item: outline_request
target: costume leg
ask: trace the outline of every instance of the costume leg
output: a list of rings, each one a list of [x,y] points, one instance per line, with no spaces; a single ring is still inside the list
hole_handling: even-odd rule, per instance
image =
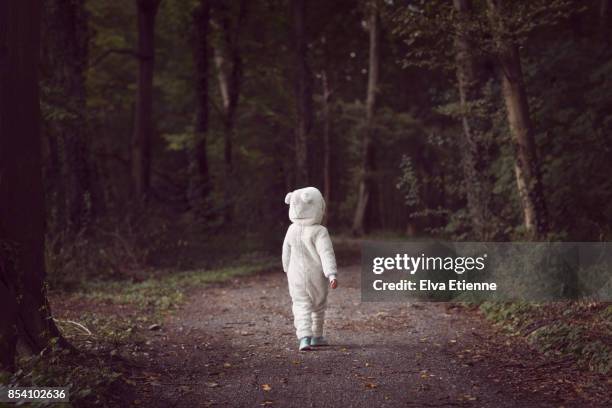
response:
[[[312,310],[312,333],[314,337],[320,337],[323,335],[323,331],[324,319],[325,315],[326,303],[321,304],[317,308]]]
[[[299,293],[293,293],[293,303],[292,308],[294,316],[294,323],[296,330],[296,334],[298,339],[305,337],[312,337],[312,305],[310,300],[305,293],[301,297]]]

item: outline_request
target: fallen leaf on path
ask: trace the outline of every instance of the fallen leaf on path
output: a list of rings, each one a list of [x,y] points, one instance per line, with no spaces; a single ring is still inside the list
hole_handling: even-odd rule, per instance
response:
[[[271,391],[272,388],[271,385],[267,384],[262,384],[261,387],[263,391],[267,392]]]
[[[223,364],[223,367],[228,368],[232,367],[232,364],[231,363],[227,363],[227,362]]]
[[[206,385],[207,387],[212,388],[219,387],[219,384],[215,382],[207,382]]]
[[[477,398],[473,396],[468,394],[465,394],[458,397],[458,400],[463,401],[473,401],[477,400]]]
[[[369,389],[373,389],[377,388],[377,384],[373,383],[367,383],[366,382],[365,387]]]
[[[124,382],[128,383],[127,384],[135,386],[136,384],[136,382],[128,378],[123,378]]]

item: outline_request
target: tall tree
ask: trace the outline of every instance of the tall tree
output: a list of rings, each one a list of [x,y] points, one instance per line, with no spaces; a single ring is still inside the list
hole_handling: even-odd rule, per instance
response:
[[[153,118],[153,84],[155,49],[155,21],[159,6],[161,0],[136,0],[138,20],[138,51],[139,67],[136,99],[134,131],[132,141],[132,152],[131,159],[133,192],[139,200],[147,196],[150,186],[151,158],[151,148],[154,129]]]
[[[513,39],[506,26],[505,0],[488,0],[489,17],[496,43],[496,50],[500,68],[503,98],[505,103],[510,131],[513,139],[515,154],[515,175],[523,212],[524,226],[528,233],[534,237],[542,237],[547,233],[548,227],[546,205],[542,186],[539,160],[537,154],[527,97],[524,82],[518,44]]]
[[[475,55],[475,49],[469,28],[473,15],[471,0],[453,0],[453,4],[457,14],[457,30],[455,36],[456,71],[461,105],[461,118],[464,136],[462,145],[462,161],[467,199],[467,205],[472,224],[475,237],[482,240],[491,238],[491,228],[486,228],[491,219],[491,213],[489,207],[492,185],[489,181],[487,169],[491,159],[488,154],[489,148],[485,135],[486,127],[482,115],[474,111],[474,106],[482,96],[482,85],[484,78]]]
[[[366,105],[366,121],[363,133],[362,150],[361,176],[359,185],[357,206],[355,211],[352,228],[353,235],[363,235],[364,229],[366,211],[370,202],[373,185],[372,174],[375,168],[374,121],[376,102],[378,91],[380,56],[380,13],[378,0],[373,0],[370,5],[369,32],[369,59],[368,82]]]
[[[63,183],[61,199],[66,201],[57,205],[65,205],[65,209],[59,209],[60,213],[65,214],[65,219],[59,221],[65,223],[69,231],[76,232],[83,226],[85,216],[91,211],[93,203],[91,196],[92,190],[90,146],[87,126],[85,76],[88,58],[88,40],[87,15],[84,5],[84,0],[67,1],[63,0],[50,0],[44,2],[44,12],[43,16],[45,29],[44,44],[48,76],[45,82],[50,94],[50,103],[53,108],[62,112],[48,126],[49,136],[52,140],[53,149],[52,154],[57,159],[55,165],[61,175],[55,182]]]
[[[324,196],[327,202],[327,203],[331,203],[331,143],[330,137],[331,127],[331,119],[330,104],[332,95],[332,91],[329,84],[329,79],[326,70],[321,71],[322,93],[322,99],[323,105],[322,109],[323,129],[323,156]],[[326,213],[329,220],[330,213],[330,205],[327,204]]]
[[[240,37],[246,16],[246,0],[241,0],[238,7],[237,19],[232,19],[231,12],[231,4],[220,2],[215,9],[218,19],[215,25],[221,38],[214,46],[214,58],[217,72],[217,76],[223,107],[224,167],[224,222],[230,222],[232,213],[230,184],[233,177],[233,135],[235,127],[236,115],[241,91],[243,76],[243,63],[240,45]]]
[[[309,179],[308,170],[308,141],[312,126],[313,119],[312,98],[312,74],[308,62],[307,36],[305,19],[306,9],[304,0],[291,0],[293,27],[294,70],[295,82],[296,112],[295,144],[296,164],[296,177],[295,181],[297,187],[306,185]]]
[[[599,11],[600,32],[603,39],[607,42],[609,41],[610,23],[610,0],[600,0]]]
[[[0,324],[0,369],[12,369],[17,338],[36,353],[48,346],[51,337],[61,337],[51,317],[44,286],[45,274],[44,245],[45,219],[41,150],[38,72],[40,48],[41,12],[42,3],[36,0],[8,0],[0,2],[0,108],[0,278],[0,304],[3,308]]]
[[[210,180],[207,149],[207,136],[209,124],[209,90],[208,86],[209,66],[209,55],[208,51],[210,18],[210,0],[200,0],[192,14],[192,32],[194,66],[195,70],[194,74],[196,98],[195,141],[190,160],[190,176],[189,197],[192,208],[199,208],[210,192]]]

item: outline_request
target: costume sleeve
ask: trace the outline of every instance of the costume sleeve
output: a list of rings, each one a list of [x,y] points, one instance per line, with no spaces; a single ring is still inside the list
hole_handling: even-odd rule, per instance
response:
[[[289,238],[291,231],[291,226],[287,231],[283,244],[282,253],[282,259],[283,269],[285,273],[287,273],[289,268],[290,263],[291,249],[289,242]]]
[[[320,258],[324,274],[330,281],[336,278],[337,272],[337,268],[335,256],[331,240],[328,232],[325,227],[321,227],[320,232],[316,236],[315,245]]]

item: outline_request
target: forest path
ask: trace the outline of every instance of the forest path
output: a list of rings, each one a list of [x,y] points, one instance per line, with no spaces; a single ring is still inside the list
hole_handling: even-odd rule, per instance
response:
[[[583,399],[585,385],[577,378],[575,368],[568,362],[551,362],[542,358],[521,341],[509,341],[507,337],[497,334],[473,312],[443,304],[361,303],[359,265],[339,270],[340,289],[331,291],[325,329],[331,346],[299,354],[292,322],[291,304],[283,272],[262,274],[195,291],[189,303],[169,319],[151,341],[152,355],[147,363],[156,380],[139,386],[141,405],[157,407],[189,407],[202,406],[247,407],[265,406],[280,407],[443,407],[451,406],[498,407],[542,407],[599,406],[597,402]],[[603,407],[610,401],[601,401]]]

